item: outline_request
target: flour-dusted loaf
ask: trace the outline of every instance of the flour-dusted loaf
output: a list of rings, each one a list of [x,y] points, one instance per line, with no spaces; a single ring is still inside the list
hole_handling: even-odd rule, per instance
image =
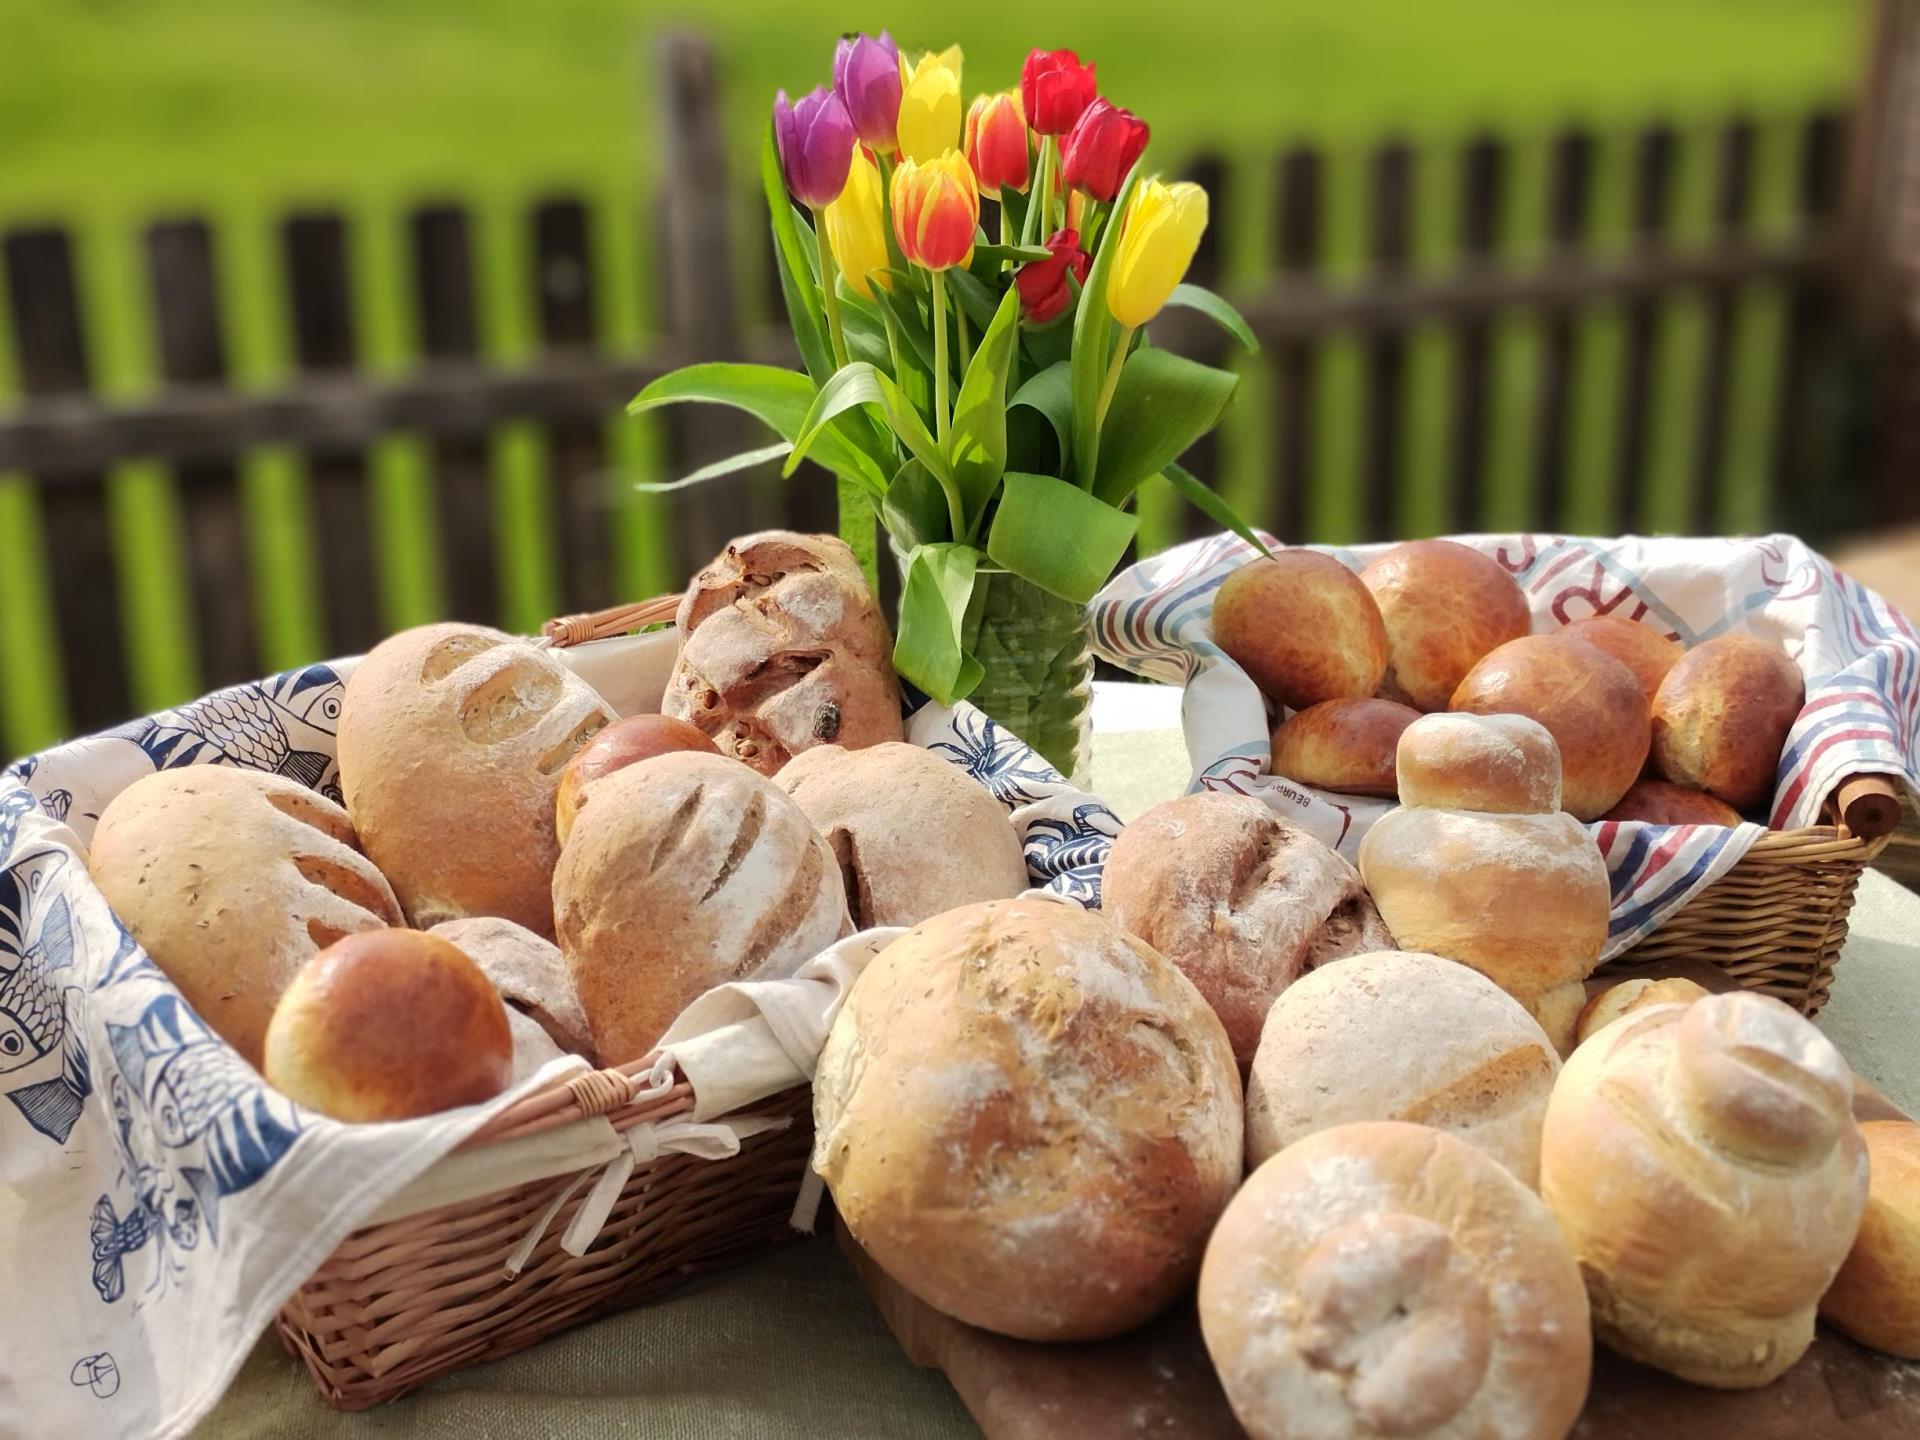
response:
[[[1338,960],[1302,978],[1275,1002],[1265,1022],[1247,1088],[1247,1156],[1250,1169],[1309,1134],[1356,1121],[1401,1120],[1448,1131],[1488,1152],[1530,1187],[1537,1186],[1541,1128],[1560,1061],[1548,1036],[1520,1004],[1483,976],[1460,964],[1428,955],[1387,950]]]
[[[360,851],[353,827],[343,809],[285,777],[235,767],[196,765],[160,771],[136,781],[109,803],[99,820],[89,858],[91,877],[114,911],[208,1026],[258,1069],[268,1023],[283,991],[315,953],[347,935],[404,923],[399,903],[383,875]]]
[[[1588,1284],[1596,1333],[1618,1352],[1696,1383],[1730,1389],[1765,1385],[1797,1361],[1813,1338],[1815,1309],[1853,1243],[1867,1193],[1867,1154],[1851,1112],[1852,1077],[1845,1061],[1818,1030],[1778,1000],[1746,991],[1632,1012],[1594,1035],[1567,1061],[1549,1104],[1542,1149],[1542,1194],[1560,1222]]]
[[[1294,713],[1273,731],[1271,745],[1271,773],[1327,791],[1393,798],[1397,793],[1395,757],[1399,736],[1421,712],[1394,701],[1374,697],[1325,701]]]
[[[962,770],[928,750],[903,742],[885,742],[859,750],[822,745],[794,757],[775,778],[828,842],[838,860],[854,927],[911,925],[958,905],[1018,895],[1030,885],[1022,845],[1005,807]]]
[[[1870,1159],[1869,1194],[1861,1225],[1847,1259],[1820,1304],[1820,1316],[1849,1336],[1878,1350],[1920,1361],[1920,1124],[1902,1121],[1870,1121],[1859,1127]]]
[[[494,985],[509,1008],[530,1018],[562,1050],[593,1059],[594,1052],[590,1032],[567,965],[557,945],[511,922],[488,916],[444,922],[428,932],[449,942],[469,957]]]
[[[495,630],[465,624],[436,624],[405,631],[384,641],[362,660],[346,684],[338,733],[338,756],[345,803],[369,855],[387,875],[412,925],[425,929],[449,919],[485,914],[505,918],[551,938],[550,884],[558,849],[553,802],[561,773],[576,751],[615,718],[607,704],[549,651]]]
[[[1783,746],[1805,700],[1804,677],[1779,645],[1750,634],[1728,633],[1702,643],[1677,662],[1662,681],[1652,705],[1653,762],[1667,780],[1707,791],[1738,811],[1752,810],[1771,801]]]
[[[1366,1122],[1320,1131],[1289,1147],[1257,1169],[1226,1210],[1207,1248],[1197,1297],[1203,1338],[1234,1411],[1254,1440],[1559,1440],[1571,1430],[1585,1401],[1591,1369],[1591,1337],[1580,1275],[1551,1215],[1538,1197],[1486,1153],[1440,1130],[1401,1122]]]
[[[1657,979],[1643,976],[1629,978],[1607,987],[1590,996],[1579,1014],[1576,1029],[1576,1042],[1584,1043],[1602,1029],[1630,1013],[1659,1004],[1690,1004],[1710,993],[1696,982],[1684,977],[1674,976]]]
[[[615,1066],[642,1058],[689,1002],[722,982],[783,977],[851,930],[839,870],[831,850],[790,797],[749,767],[724,756],[683,752],[652,758],[595,781],[594,799],[577,817],[552,882],[558,936],[601,1063]]]
[[[767,531],[738,538],[692,580],[676,615],[683,646],[661,703],[664,714],[693,723],[724,753],[769,776],[807,748],[833,742],[852,749],[903,738],[900,697],[892,661],[892,635],[848,545],[836,536]]]
[[[1473,665],[1494,648],[1530,633],[1533,624],[1526,598],[1514,578],[1498,561],[1456,541],[1429,538],[1395,545],[1369,564],[1359,576],[1377,603],[1387,632],[1390,658],[1380,693],[1424,711],[1445,711],[1455,688]]]
[[[1220,1015],[1241,1066],[1250,1063],[1272,1001],[1306,970],[1342,956],[1389,948],[1394,942],[1352,864],[1251,796],[1203,791],[1158,805],[1125,827],[1111,849],[1102,877],[1103,908],[1112,919],[1173,962]]]
[[[1225,1032],[1198,992],[1170,964],[1097,913],[1036,897],[965,906],[935,918],[896,941],[871,962],[841,1009],[821,1055],[814,1082],[815,1165],[852,1235],[893,1278],[933,1307],[977,1326],[1038,1341],[1102,1338],[1128,1331],[1173,1301],[1191,1283],[1208,1233],[1241,1177],[1240,1082]]]

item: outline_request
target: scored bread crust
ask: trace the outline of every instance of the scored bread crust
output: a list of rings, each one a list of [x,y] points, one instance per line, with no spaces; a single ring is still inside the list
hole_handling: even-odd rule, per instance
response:
[[[594,1059],[591,1035],[569,969],[557,946],[523,927],[496,917],[473,917],[441,923],[428,932],[451,943],[475,963],[497,989],[510,1011],[527,1016],[562,1050]]]

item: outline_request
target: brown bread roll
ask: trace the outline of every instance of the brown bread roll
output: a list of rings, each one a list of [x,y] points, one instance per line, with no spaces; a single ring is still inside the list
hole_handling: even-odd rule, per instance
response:
[[[495,630],[470,625],[438,624],[405,631],[381,643],[363,659],[345,686],[338,735],[338,756],[345,803],[369,855],[389,878],[411,924],[423,929],[453,918],[488,914],[513,921],[543,936],[552,936],[550,884],[559,848],[554,826],[554,797],[561,772],[576,751],[615,717],[602,700],[548,651]]]
[[[1659,780],[1641,779],[1634,783],[1620,801],[1600,819],[1612,821],[1637,821],[1665,825],[1706,825],[1735,826],[1743,822],[1740,814],[1722,801],[1704,791]]]
[[[827,841],[838,860],[854,927],[913,925],[958,905],[1019,895],[1030,884],[1022,846],[1005,806],[958,768],[925,749],[902,742],[888,742],[858,750],[822,745],[793,758],[775,778]]]
[[[264,1073],[268,1083],[299,1104],[342,1121],[369,1122],[408,1119],[486,1100],[508,1087],[513,1071],[513,1037],[507,1013],[495,989],[472,961],[445,940],[421,932],[396,928],[347,937],[315,956],[288,987],[266,1033]]]
[[[614,722],[586,743],[563,770],[555,797],[555,821],[557,837],[563,846],[580,806],[585,803],[585,789],[591,782],[617,770],[660,754],[684,751],[720,753],[712,741],[687,722],[656,714],[640,714]]]
[[[1853,1243],[1867,1192],[1867,1154],[1851,1113],[1852,1078],[1845,1061],[1819,1031],[1779,1001],[1748,991],[1635,1012],[1598,1033],[1567,1062],[1549,1104],[1542,1151],[1542,1194],[1558,1219],[1588,1282],[1596,1333],[1616,1351],[1695,1383],[1729,1389],[1763,1386],[1794,1364],[1813,1339],[1815,1308]]]
[[[1804,701],[1804,680],[1796,664],[1776,645],[1748,634],[1725,634],[1693,648],[1670,671],[1657,692],[1652,709],[1654,763],[1665,779],[1709,792],[1737,810],[1752,810],[1771,801],[1782,750]]]
[[[546,1064],[568,1053],[554,1041],[548,1031],[527,1013],[511,1004],[505,1006],[511,1038],[511,1059],[509,1087],[517,1085],[537,1074]]]
[[[1591,1369],[1591,1335],[1580,1275],[1541,1199],[1482,1151],[1436,1129],[1394,1121],[1343,1125],[1304,1138],[1259,1167],[1229,1206],[1207,1248],[1198,1297],[1202,1335],[1233,1409],[1253,1440],[1558,1440],[1571,1430],[1585,1401]]]
[[[579,813],[553,878],[553,898],[558,937],[591,1031],[594,1051],[604,1065],[624,1064],[644,1057],[688,1003],[722,982],[783,977],[851,930],[838,866],[830,849],[790,797],[748,767],[724,756],[689,753],[663,754],[596,781],[594,802]]]
[[[1124,828],[1109,853],[1102,879],[1102,907],[1112,920],[1166,957],[1197,987],[1223,1023],[1240,1065],[1251,1063],[1267,1012],[1274,1001],[1303,971],[1339,957],[1392,947],[1392,939],[1351,864],[1303,830],[1289,824],[1254,797],[1205,791],[1156,806]]]
[[[1359,576],[1378,604],[1387,633],[1390,659],[1380,693],[1427,711],[1445,711],[1461,679],[1488,651],[1531,632],[1532,620],[1526,598],[1515,580],[1497,561],[1455,541],[1432,539],[1398,544],[1368,565]]]
[[[90,874],[114,911],[206,1024],[258,1069],[268,1024],[284,990],[315,953],[347,935],[403,923],[400,906],[380,871],[360,853],[353,827],[343,809],[285,777],[227,766],[197,765],[156,772],[131,784],[106,806],[89,855]]]
[[[1852,1250],[1818,1307],[1825,1321],[1865,1345],[1908,1359],[1920,1359],[1920,1126],[1910,1121],[1870,1121],[1859,1127],[1870,1161],[1869,1196]]]
[[[1504,814],[1550,813],[1561,809],[1561,760],[1554,738],[1537,722],[1520,715],[1435,715],[1424,717],[1403,732],[1395,760],[1402,804],[1411,807],[1455,809]]]
[[[1642,623],[1615,616],[1591,616],[1571,623],[1561,632],[1598,648],[1625,665],[1634,675],[1649,705],[1666,674],[1685,653],[1684,647],[1655,628],[1652,623]]]
[[[1241,1176],[1241,1090],[1226,1035],[1198,992],[1162,958],[1095,912],[1029,897],[949,910],[901,938],[870,962],[836,1018],[815,1073],[813,1167],[825,1178],[847,1228],[880,1266],[923,1301],[970,1324],[1037,1341],[1105,1338],[1135,1327],[1178,1297],[1192,1281],[1208,1233]]]
[[[1672,976],[1664,978],[1632,977],[1604,989],[1590,997],[1580,1012],[1576,1027],[1576,1042],[1583,1044],[1601,1029],[1628,1014],[1659,1004],[1689,1004],[1711,993],[1695,982],[1684,977]]]
[[[1395,754],[1400,734],[1420,713],[1415,709],[1389,700],[1368,698],[1325,701],[1292,714],[1272,734],[1271,772],[1328,791],[1393,798],[1396,794]]]
[[[1466,675],[1452,698],[1452,710],[1481,714],[1519,714],[1538,721],[1553,737],[1561,754],[1562,807],[1581,820],[1594,820],[1619,801],[1642,770],[1649,752],[1650,724],[1647,703],[1632,672],[1612,656],[1562,632],[1513,640],[1488,654]]]
[[[1378,689],[1388,658],[1387,635],[1374,598],[1356,575],[1331,556],[1308,549],[1286,549],[1244,564],[1225,579],[1214,599],[1210,621],[1213,639],[1276,705],[1298,710],[1331,699],[1369,697]]]
[[[1386,951],[1340,959],[1305,976],[1277,999],[1266,1018],[1247,1087],[1247,1159],[1250,1170],[1307,1135],[1355,1121],[1400,1120],[1445,1130],[1486,1151],[1530,1187],[1537,1187],[1541,1128],[1560,1061],[1548,1036],[1518,1003],[1485,977],[1462,965],[1429,955]]]
[[[594,1053],[589,1028],[568,968],[557,945],[511,922],[492,917],[478,917],[444,922],[428,932],[456,946],[480,968],[512,1011],[527,1015],[564,1051],[593,1059]]]
[[[849,547],[836,536],[767,531],[738,538],[692,580],[676,616],[683,645],[661,705],[665,715],[690,722],[714,741],[719,750],[770,776],[804,749],[833,742],[851,749],[903,738],[900,695],[892,663],[892,637]]]

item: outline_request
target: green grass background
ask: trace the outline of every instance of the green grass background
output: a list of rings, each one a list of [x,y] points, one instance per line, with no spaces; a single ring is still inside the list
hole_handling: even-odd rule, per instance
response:
[[[1268,268],[1273,153],[1284,143],[1311,138],[1330,150],[1329,264],[1349,275],[1362,263],[1367,148],[1390,133],[1419,144],[1417,262],[1438,268],[1451,259],[1459,144],[1481,126],[1518,139],[1501,232],[1508,253],[1540,244],[1546,136],[1571,121],[1601,133],[1593,242],[1617,245],[1624,227],[1631,129],[1659,115],[1684,128],[1675,226],[1697,239],[1707,231],[1713,123],[1739,108],[1761,121],[1757,208],[1762,226],[1783,225],[1790,204],[1793,128],[1808,109],[1850,94],[1864,59],[1865,0],[1383,0],[1170,6],[1162,0],[811,5],[715,0],[696,9],[600,0],[3,0],[6,77],[0,84],[0,228],[53,221],[75,233],[87,338],[99,388],[121,397],[149,390],[155,372],[138,233],[150,219],[196,212],[214,222],[231,361],[240,384],[268,388],[286,379],[290,360],[275,226],[291,208],[330,205],[351,215],[360,340],[369,369],[392,374],[413,363],[403,232],[408,211],[423,199],[459,198],[476,213],[483,346],[505,362],[528,353],[534,325],[526,273],[527,209],[547,194],[579,193],[593,202],[602,334],[617,348],[645,344],[653,300],[645,210],[655,197],[659,154],[652,40],[668,26],[695,26],[715,40],[728,99],[744,293],[759,303],[753,150],[774,88],[804,89],[827,78],[834,33],[889,25],[905,44],[963,44],[969,90],[1010,86],[1029,45],[1073,45],[1098,62],[1104,91],[1151,120],[1155,154],[1171,168],[1201,147],[1226,154],[1235,189],[1220,211],[1232,284],[1255,284]],[[156,709],[201,689],[183,583],[178,515],[164,468],[132,463],[115,471],[111,496],[137,705]],[[67,729],[30,481],[0,474],[0,753],[46,744]],[[324,655],[300,456],[267,450],[245,461],[262,647],[275,668]],[[548,458],[537,427],[504,426],[493,448],[505,624],[529,628],[557,607],[560,588],[544,507]],[[383,614],[396,627],[437,614],[439,590],[425,445],[398,435],[377,447],[375,484]],[[1697,305],[1674,303],[1661,324],[1653,461],[1641,485],[1645,528],[1676,529],[1687,514],[1690,402],[1704,334]],[[1734,531],[1765,523],[1759,488],[1780,301],[1761,293],[1741,307],[1732,437],[1717,518]],[[1335,343],[1324,367],[1309,538],[1340,541],[1357,534],[1358,353]],[[1603,309],[1581,323],[1574,450],[1574,527],[1605,525],[1619,319]],[[1497,335],[1493,473],[1482,525],[1521,525],[1539,336],[1519,318]],[[1444,458],[1448,343],[1424,332],[1412,344],[1401,531],[1431,533]],[[1264,514],[1269,381],[1256,359],[1227,429],[1220,482],[1247,513]],[[619,576],[632,594],[671,587],[662,502],[627,500],[620,509]],[[657,477],[655,436],[644,423],[609,420],[611,452],[623,478]],[[1145,538],[1167,539],[1176,519],[1165,499],[1145,500]],[[12,392],[14,356],[0,335],[0,406]]]

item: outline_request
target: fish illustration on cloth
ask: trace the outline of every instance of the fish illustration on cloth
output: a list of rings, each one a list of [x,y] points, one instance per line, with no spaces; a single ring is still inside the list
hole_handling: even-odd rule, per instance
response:
[[[140,746],[158,770],[203,763],[221,763],[276,773],[337,799],[337,787],[323,784],[334,764],[330,752],[312,747],[313,738],[335,734],[344,685],[330,665],[317,664],[254,684],[233,687],[152,717],[143,718],[106,733]]]
[[[66,980],[78,978],[79,939],[66,895],[56,895],[41,908],[38,899],[70,858],[62,851],[50,850],[18,860],[0,871],[0,1079],[33,1066],[58,1052],[57,1075],[7,1089],[6,1095],[36,1131],[64,1144],[77,1122],[91,1087],[89,1067],[79,1017],[82,989]],[[35,926],[36,908],[45,909]]]

